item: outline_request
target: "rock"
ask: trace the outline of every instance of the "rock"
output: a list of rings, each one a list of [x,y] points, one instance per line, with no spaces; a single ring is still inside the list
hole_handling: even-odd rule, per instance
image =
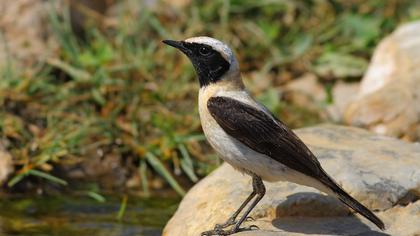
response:
[[[330,105],[326,107],[329,117],[335,122],[342,122],[342,118],[349,104],[355,99],[359,89],[360,84],[358,83],[347,83],[340,81],[338,81],[333,87],[332,91],[333,103]]]
[[[282,95],[282,100],[288,104],[302,109],[305,111],[316,114],[320,117],[325,117],[324,105],[326,101],[326,91],[323,85],[319,82],[317,77],[313,74],[307,73],[300,77],[290,81],[281,87]],[[302,119],[304,119],[309,116],[307,116]]]
[[[326,95],[325,90],[321,83],[319,83],[317,77],[313,74],[306,74],[301,77],[291,81],[284,86],[284,92],[289,93],[293,96],[293,101],[297,104],[302,106],[306,106],[310,103],[307,101],[317,102],[318,104],[326,100]]]
[[[299,78],[296,79],[289,82],[281,88],[282,92],[284,93],[283,97],[290,103],[318,113],[321,118],[331,120],[335,122],[342,122],[342,118],[349,104],[354,101],[358,92],[360,85],[358,82],[350,83],[341,81],[337,81],[332,88],[332,104],[326,104],[328,99],[325,85],[319,82],[316,75],[308,73]],[[267,86],[266,91],[269,86]]]
[[[420,20],[400,27],[393,33],[382,41],[375,51],[370,65],[361,83],[360,89],[357,98],[348,107],[344,115],[344,119],[347,124],[366,127],[377,133],[398,137],[402,137],[409,140],[420,140],[420,97],[420,60],[418,60],[420,54]]]
[[[0,40],[0,69],[11,64],[15,67],[29,69],[31,65],[35,64],[46,59],[58,46],[49,27],[48,12],[53,5],[49,2],[41,0],[15,0],[13,1],[0,1],[0,27],[1,31]]]
[[[14,169],[12,157],[10,153],[6,151],[2,144],[0,142],[0,185],[3,185],[8,178],[11,173],[13,173]]]
[[[420,144],[413,144],[388,137],[369,133],[363,129],[331,125],[322,125],[310,128],[301,129],[296,132],[316,155],[327,172],[336,179],[338,183],[354,197],[371,209],[376,210],[378,215],[385,223],[387,227],[386,233],[394,235],[411,235],[420,234],[420,225],[413,222],[420,222],[420,201],[416,201],[420,195]],[[245,225],[255,224],[261,229],[237,234],[238,235],[294,235],[317,234],[342,235],[383,235],[374,225],[359,215],[349,214],[350,210],[334,198],[322,194],[315,189],[285,182],[266,183],[267,194],[250,214],[256,221],[246,222]],[[211,229],[215,224],[224,222],[241,203],[251,191],[251,178],[236,171],[227,164],[223,165],[192,188],[184,198],[175,214],[165,227],[163,235],[198,235],[202,231]]]

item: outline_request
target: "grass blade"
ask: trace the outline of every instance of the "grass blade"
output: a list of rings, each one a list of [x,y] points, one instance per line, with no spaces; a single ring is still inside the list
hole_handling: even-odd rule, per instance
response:
[[[88,81],[91,76],[89,73],[83,70],[77,68],[63,61],[56,59],[55,59],[51,58],[53,59],[48,59],[47,62],[50,65],[54,67],[56,67],[62,70],[78,81]]]
[[[31,175],[43,178],[55,183],[62,185],[67,185],[67,182],[64,180],[49,174],[38,170],[34,170],[32,169],[27,172],[28,175]]]
[[[19,182],[28,174],[24,173],[21,173],[23,174],[19,174],[13,177],[8,183],[8,187],[12,187]]]
[[[117,216],[117,220],[120,221],[121,221],[125,213],[127,205],[128,199],[129,198],[125,195],[124,195],[121,202],[119,210]]]
[[[156,156],[150,152],[147,152],[145,156],[146,156],[146,159],[148,162],[154,169],[157,172],[163,177],[176,192],[181,195],[185,195],[185,191],[183,189],[178,183],[172,176],[170,173]]]
[[[63,19],[61,21],[59,14],[55,8],[53,2],[50,5],[50,10],[48,11],[49,15],[49,20],[52,27],[52,31],[55,35],[57,40],[60,44],[63,49],[71,58],[76,63],[80,51],[76,40],[74,34],[71,29],[70,25],[70,21],[69,10],[67,7],[64,8],[62,14]]]
[[[178,148],[180,151],[182,156],[181,163],[181,167],[187,175],[193,182],[197,182],[198,181],[198,177],[195,174],[192,160],[190,157],[185,145],[181,144],[178,144]]]
[[[102,202],[100,203],[106,202],[106,198],[100,194],[93,191],[89,191],[85,194],[88,196],[99,202]]]

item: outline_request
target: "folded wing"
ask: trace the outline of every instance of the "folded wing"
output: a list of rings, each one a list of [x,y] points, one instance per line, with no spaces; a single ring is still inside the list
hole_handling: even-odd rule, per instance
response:
[[[268,156],[288,167],[312,177],[318,177],[320,173],[321,169],[319,162],[303,142],[286,126],[269,113],[263,111],[237,100],[231,98],[219,96],[210,98],[207,103],[208,109],[212,116],[225,131],[229,135],[240,141],[251,149]]]

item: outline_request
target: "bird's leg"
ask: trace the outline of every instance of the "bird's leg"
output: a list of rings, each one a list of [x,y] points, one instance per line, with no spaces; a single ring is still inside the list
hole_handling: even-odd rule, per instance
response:
[[[228,227],[228,226],[236,224],[236,219],[239,214],[248,203],[253,199],[256,194],[255,188],[253,191],[241,205],[234,213],[233,215],[229,217],[229,218],[225,223],[221,224],[215,224],[217,225],[213,228],[216,229],[222,229]]]
[[[256,193],[257,196],[255,200],[254,201],[242,216],[232,229],[231,228],[232,233],[235,233],[242,230],[242,229],[239,228],[242,223],[246,220],[249,214],[252,210],[264,196],[266,192],[266,190],[262,180],[260,177],[254,174],[253,177],[253,188]],[[250,228],[255,227],[257,226],[251,226],[248,228],[244,230],[252,229]]]
[[[227,222],[220,226],[216,225],[216,227],[212,230],[203,232],[201,235],[203,236],[218,235],[228,235],[233,234],[237,232],[245,230],[249,230],[257,226],[251,226],[247,228],[242,229],[238,227],[246,220],[248,216],[251,211],[263,197],[265,194],[266,190],[261,178],[259,176],[253,175],[253,191],[250,195],[242,204],[236,212],[229,218]],[[238,216],[241,211],[249,202],[255,195],[257,195],[256,199],[252,202],[251,206],[247,209],[243,216],[240,218],[238,222],[235,222],[236,217]],[[229,230],[223,230],[223,228],[233,224],[235,225]]]

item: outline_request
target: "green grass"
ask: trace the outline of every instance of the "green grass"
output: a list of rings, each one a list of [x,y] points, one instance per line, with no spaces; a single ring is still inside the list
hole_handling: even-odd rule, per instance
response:
[[[155,178],[161,178],[179,194],[183,194],[186,186],[181,186],[179,179],[188,178],[191,184],[206,175],[220,163],[208,147],[201,132],[196,105],[198,87],[192,66],[178,51],[160,44],[162,39],[183,39],[190,36],[209,35],[226,41],[234,48],[241,63],[244,79],[253,80],[253,73],[257,71],[259,76],[269,79],[269,86],[274,88],[306,72],[317,74],[321,81],[359,79],[365,70],[375,45],[401,23],[418,18],[415,1],[380,0],[358,1],[303,1],[281,0],[245,1],[233,0],[229,1],[195,1],[184,9],[171,9],[166,6],[152,10],[141,6],[136,11],[128,6],[122,7],[115,17],[116,25],[105,30],[93,25],[86,25],[86,40],[78,40],[71,30],[67,11],[60,12],[50,11],[49,23],[60,46],[57,56],[48,60],[35,74],[28,76],[24,68],[16,69],[11,61],[1,72],[0,89],[0,137],[8,142],[7,150],[13,155],[16,171],[9,183],[11,187],[29,175],[34,175],[58,184],[65,184],[65,181],[50,174],[56,165],[64,163],[76,163],[100,149],[107,153],[117,153],[121,159],[134,158],[135,171],[129,173],[140,175],[143,192],[150,193],[150,182]],[[320,121],[301,107],[294,108],[282,102],[276,90],[269,89],[255,94],[293,127],[315,123]]]

